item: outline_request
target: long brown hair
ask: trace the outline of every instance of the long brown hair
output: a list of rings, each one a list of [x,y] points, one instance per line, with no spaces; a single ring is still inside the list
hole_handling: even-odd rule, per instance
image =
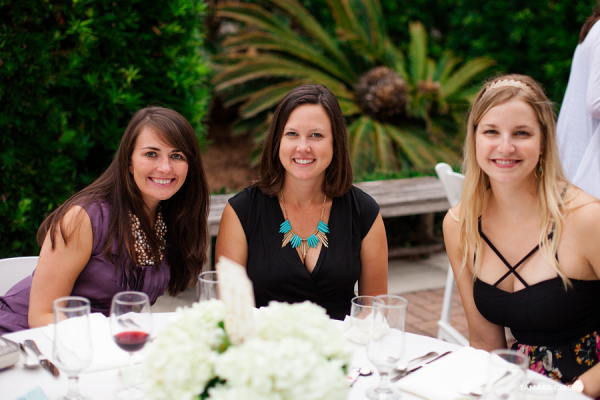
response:
[[[108,168],[96,181],[73,196],[47,217],[38,230],[37,241],[41,248],[48,231],[53,250],[58,233],[57,228],[59,224],[62,237],[66,244],[70,237],[65,235],[64,216],[74,204],[85,208],[93,203],[105,203],[110,209],[108,230],[104,239],[103,255],[118,268],[123,268],[127,271],[134,271],[136,258],[129,214],[134,213],[140,220],[141,229],[145,232],[150,249],[150,253],[154,258],[155,266],[159,265],[159,249],[161,244],[152,229],[143,198],[128,168],[138,135],[146,127],[151,129],[163,142],[182,151],[188,164],[188,171],[184,184],[171,198],[161,201],[163,217],[167,227],[166,241],[168,250],[168,263],[170,270],[170,279],[167,291],[173,296],[184,290],[196,279],[206,259],[207,241],[207,220],[209,209],[209,194],[197,139],[193,128],[185,118],[175,111],[166,108],[153,106],[139,110],[133,116],[126,129],[114,158]],[[117,243],[117,260],[113,256],[113,243]]]
[[[286,123],[292,111],[300,105],[309,104],[321,105],[326,112],[331,123],[333,138],[333,157],[329,166],[327,167],[322,189],[326,196],[331,198],[342,196],[350,189],[353,179],[353,175],[349,152],[348,135],[342,111],[337,100],[331,91],[322,85],[307,84],[296,87],[287,94],[275,111],[274,115],[264,142],[259,169],[259,176],[255,184],[262,192],[271,197],[278,195],[283,185],[285,170],[279,159],[279,152],[282,134]]]
[[[579,44],[581,44],[585,39],[587,35],[595,23],[599,20],[600,20],[600,2],[595,6],[593,14],[588,18],[582,27],[581,32],[580,30]]]

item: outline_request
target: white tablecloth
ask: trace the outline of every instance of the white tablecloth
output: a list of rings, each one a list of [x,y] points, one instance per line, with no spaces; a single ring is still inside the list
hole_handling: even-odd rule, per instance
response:
[[[0,400],[14,400],[39,386],[51,400],[65,394],[67,390],[67,376],[62,372],[59,378],[54,378],[49,372],[42,368],[27,370],[19,363],[12,369],[0,372]],[[112,399],[115,389],[121,386],[122,382],[117,369],[81,374],[80,383],[81,392],[93,399]],[[430,351],[436,351],[440,354],[450,350],[454,351],[459,350],[460,346],[428,337],[411,334],[407,334],[406,341],[406,359],[411,359],[422,355]],[[40,328],[5,335],[10,339],[22,343],[26,338],[35,340],[42,353],[50,358],[52,354],[52,343],[47,336],[42,333]],[[365,392],[369,387],[377,384],[379,377],[377,373],[372,376],[359,378],[350,391],[349,400],[366,400]],[[353,344],[354,352],[352,366],[372,367],[366,356],[365,346]],[[153,314],[155,331],[159,331],[166,324],[174,313]],[[582,400],[588,398],[568,390],[562,390],[558,392],[557,400]],[[421,398],[408,393],[402,395],[402,400],[419,400]],[[435,386],[435,377],[431,376],[431,384]],[[532,376],[540,376],[530,371],[529,371]],[[341,323],[337,323],[341,330]]]

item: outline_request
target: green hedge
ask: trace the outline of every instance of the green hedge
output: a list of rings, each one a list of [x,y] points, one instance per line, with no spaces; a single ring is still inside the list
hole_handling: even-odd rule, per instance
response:
[[[192,122],[202,146],[205,135],[202,123],[211,96],[207,82],[209,70],[207,61],[202,49],[204,3],[200,0],[110,0],[34,1],[11,0],[0,2],[0,128],[0,166],[0,257],[38,254],[34,236],[44,217],[75,192],[91,182],[108,166],[131,115],[139,108],[152,104],[170,107],[180,112]]]
[[[491,69],[494,74],[504,72],[530,74],[543,85],[552,101],[560,104],[564,96],[572,58],[582,25],[591,13],[598,0],[515,0],[493,1],[471,0],[380,0],[390,34],[398,44],[408,44],[408,22],[417,20],[422,22],[429,31],[429,43],[432,54],[439,54],[445,49],[449,49],[466,60],[481,56],[489,56],[497,61],[496,67]],[[331,25],[334,21],[327,12],[326,0],[299,0],[319,19]]]

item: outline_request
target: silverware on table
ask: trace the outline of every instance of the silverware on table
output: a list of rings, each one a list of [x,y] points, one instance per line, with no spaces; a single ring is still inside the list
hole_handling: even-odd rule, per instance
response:
[[[425,365],[421,365],[419,366],[411,369],[405,372],[391,378],[390,380],[391,382],[395,382],[404,377],[418,370],[424,366]],[[448,351],[444,353],[435,358],[434,359],[427,362],[424,364],[430,364],[435,361],[451,353],[452,353],[452,351]]]
[[[47,357],[42,354],[33,340],[25,340],[24,345],[32,350],[36,355],[40,364],[53,375],[57,377],[60,375],[59,371],[54,364],[47,359]]]
[[[26,369],[34,369],[40,366],[40,363],[36,361],[31,361],[30,359],[30,355],[23,344],[19,342],[20,351],[24,354],[25,358],[23,365]]]
[[[394,372],[402,374],[408,371],[408,366],[412,363],[416,361],[424,361],[430,358],[432,358],[438,356],[438,352],[432,351],[422,356],[415,358],[411,360],[407,363],[405,368],[401,368],[397,367],[392,371]]]
[[[361,367],[353,367],[351,371],[348,375],[347,377],[349,385],[350,386],[352,386],[358,378],[358,377],[363,376],[369,376],[373,374],[374,370],[370,368]]]

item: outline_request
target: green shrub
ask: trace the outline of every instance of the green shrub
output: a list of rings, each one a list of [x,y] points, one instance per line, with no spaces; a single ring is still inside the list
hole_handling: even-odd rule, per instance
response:
[[[34,235],[45,216],[78,190],[93,181],[108,165],[132,114],[139,109],[152,103],[176,109],[192,122],[201,145],[205,142],[202,123],[210,96],[207,78],[209,71],[202,49],[202,21],[205,5],[201,0],[77,0],[61,2],[55,0],[35,1],[8,0],[0,3],[1,38],[0,43],[0,160],[2,172],[0,176],[0,257],[37,254]]]

